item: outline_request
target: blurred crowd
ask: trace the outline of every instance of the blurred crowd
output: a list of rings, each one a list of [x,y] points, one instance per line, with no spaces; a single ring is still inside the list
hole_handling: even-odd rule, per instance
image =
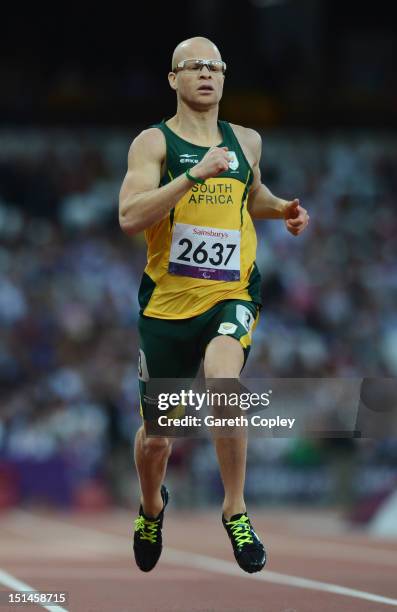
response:
[[[146,28],[136,27],[132,37],[130,20],[120,20],[118,13],[97,7],[94,22],[91,10],[83,4],[63,10],[59,7],[56,26],[51,12],[32,16],[22,23],[18,8],[8,3],[1,40],[0,78],[2,86],[0,113],[3,121],[52,124],[130,125],[132,116],[149,123],[158,111],[160,90],[162,112],[169,113],[174,107],[174,96],[166,81],[173,49],[180,41],[200,33],[210,37],[217,44],[228,67],[224,101],[229,119],[237,123],[247,121],[259,125],[361,126],[368,125],[396,129],[396,85],[394,61],[397,52],[391,3],[381,2],[374,11],[371,4],[360,3],[359,8],[347,3],[342,17],[339,5],[333,0],[295,2],[284,0],[218,0],[212,2],[185,0],[183,7],[183,19],[177,19],[166,3],[142,3],[134,9],[135,24],[150,24],[150,45]],[[241,15],[249,26],[250,35],[244,38],[244,44],[237,44],[234,25],[235,15]]]
[[[17,493],[21,498],[53,496],[51,502],[65,504],[115,501],[129,503],[133,481],[131,440],[139,422],[137,382],[137,291],[145,261],[144,237],[126,238],[119,229],[117,215],[118,193],[125,171],[129,143],[135,134],[103,131],[45,131],[1,132],[0,177],[0,482],[19,483]],[[271,132],[263,134],[262,178],[273,192],[285,198],[298,197],[310,213],[310,228],[297,239],[289,234],[281,221],[258,222],[258,265],[262,275],[263,311],[245,374],[252,377],[388,377],[397,375],[397,269],[395,265],[397,220],[393,212],[397,180],[397,149],[395,140],[366,133],[321,135]],[[297,468],[314,469],[312,497],[332,500],[334,471],[329,471],[329,441],[308,445],[292,440],[255,440],[248,459],[253,468],[247,484],[252,499],[308,495],[308,482],[303,476],[300,488]],[[203,451],[206,441],[184,440],[173,455],[171,472],[193,492],[201,482],[210,500],[212,490],[221,491],[213,454]],[[379,443],[357,447],[350,441],[339,448],[368,465],[367,489],[377,485],[371,475],[374,463],[383,466],[378,486],[387,486],[394,474],[387,466],[397,459],[395,444]],[[44,491],[31,489],[35,465],[40,465]],[[274,476],[285,469],[285,479]]]

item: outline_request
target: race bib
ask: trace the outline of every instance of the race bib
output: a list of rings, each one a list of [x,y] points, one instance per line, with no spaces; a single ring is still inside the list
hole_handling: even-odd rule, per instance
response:
[[[239,230],[221,229],[180,223],[176,223],[174,228],[170,253],[168,270],[171,274],[211,280],[234,281],[240,281],[240,247],[241,235]]]

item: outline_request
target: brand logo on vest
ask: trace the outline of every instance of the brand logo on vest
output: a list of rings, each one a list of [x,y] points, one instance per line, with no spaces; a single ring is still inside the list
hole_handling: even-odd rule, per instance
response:
[[[229,162],[229,166],[230,170],[235,171],[236,171],[239,166],[239,162],[235,151],[228,151],[228,153],[231,158]]]
[[[193,158],[197,158],[197,155],[195,154],[181,154],[179,155],[180,159],[180,163],[183,164],[188,163],[192,164],[196,164],[198,163],[198,159],[191,159]]]

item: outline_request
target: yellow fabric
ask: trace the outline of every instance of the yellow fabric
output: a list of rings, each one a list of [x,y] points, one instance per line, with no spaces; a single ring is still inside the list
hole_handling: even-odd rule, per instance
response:
[[[156,285],[150,300],[144,311],[146,316],[164,319],[183,319],[198,315],[206,311],[220,301],[228,299],[240,299],[252,301],[247,289],[255,260],[257,243],[255,228],[247,209],[247,193],[243,203],[243,196],[252,171],[248,171],[245,184],[235,178],[223,177],[207,179],[204,185],[195,184],[181,199],[175,207],[173,226],[177,223],[193,224],[208,227],[241,231],[240,262],[240,281],[217,281],[172,274],[168,273],[168,266],[172,235],[169,216],[145,231],[145,237],[148,248],[148,261],[145,271]]]

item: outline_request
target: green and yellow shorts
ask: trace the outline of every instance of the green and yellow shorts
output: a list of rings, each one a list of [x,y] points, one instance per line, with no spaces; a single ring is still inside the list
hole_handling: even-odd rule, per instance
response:
[[[147,382],[152,378],[165,379],[195,379],[207,346],[214,337],[224,335],[234,338],[241,343],[244,353],[244,368],[250,350],[252,335],[259,318],[259,307],[255,302],[242,300],[225,300],[218,303],[206,312],[192,318],[169,320],[161,319],[140,315],[138,325],[140,344],[138,365],[141,413],[144,419],[150,418],[151,411],[145,400]]]

